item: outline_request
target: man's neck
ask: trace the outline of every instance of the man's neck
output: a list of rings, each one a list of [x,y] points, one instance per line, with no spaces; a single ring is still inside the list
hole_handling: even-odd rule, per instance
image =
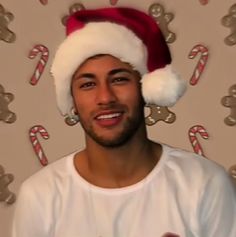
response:
[[[103,147],[87,137],[86,142],[86,149],[78,154],[75,159],[75,165],[78,172],[83,177],[89,182],[97,186],[108,188],[117,188],[131,185],[138,182],[148,175],[148,174],[154,167],[158,161],[161,155],[161,146],[147,139],[146,131],[141,130],[123,146],[112,148]]]

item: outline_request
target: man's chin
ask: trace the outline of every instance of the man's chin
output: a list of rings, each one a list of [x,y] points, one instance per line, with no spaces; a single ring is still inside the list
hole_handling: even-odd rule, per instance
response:
[[[135,135],[144,122],[141,112],[139,113],[131,119],[129,118],[123,123],[116,127],[109,130],[105,129],[105,130],[98,128],[93,126],[89,127],[84,126],[84,123],[81,123],[88,137],[98,144],[104,147],[109,148],[116,148],[121,147],[129,142]]]
[[[125,145],[131,138],[131,136],[124,136],[108,138],[106,137],[92,136],[91,138],[99,145],[106,148],[110,148],[112,149],[121,147]]]

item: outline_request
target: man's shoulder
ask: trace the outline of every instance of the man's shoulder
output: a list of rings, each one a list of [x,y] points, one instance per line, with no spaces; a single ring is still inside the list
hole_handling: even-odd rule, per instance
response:
[[[57,160],[40,169],[40,170],[33,174],[29,177],[23,182],[22,186],[36,187],[39,185],[44,185],[45,187],[48,186],[57,180],[67,176],[70,174],[70,170],[72,167],[73,162],[73,158],[75,153],[71,153],[71,154],[64,156]]]
[[[216,175],[228,175],[224,167],[216,162],[212,160],[192,152],[182,149],[164,145],[166,152],[167,160],[166,165],[175,172],[184,176],[191,177],[207,179],[210,179]]]

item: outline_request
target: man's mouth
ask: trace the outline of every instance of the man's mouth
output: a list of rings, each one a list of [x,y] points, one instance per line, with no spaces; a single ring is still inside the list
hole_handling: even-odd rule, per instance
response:
[[[123,113],[121,112],[103,112],[105,113],[101,113],[95,117],[95,119],[97,122],[97,124],[103,127],[109,127],[114,126],[119,124],[123,117]]]
[[[117,118],[117,117],[121,116],[121,113],[115,113],[111,114],[105,114],[97,116],[96,119],[100,120],[107,119]]]

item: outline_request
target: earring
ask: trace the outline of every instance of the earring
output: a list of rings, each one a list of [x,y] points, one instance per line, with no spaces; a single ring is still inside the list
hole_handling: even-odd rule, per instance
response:
[[[75,112],[75,108],[72,108],[71,113],[71,114],[66,116],[64,120],[67,125],[72,126],[76,125],[79,121],[79,117],[76,111]]]

